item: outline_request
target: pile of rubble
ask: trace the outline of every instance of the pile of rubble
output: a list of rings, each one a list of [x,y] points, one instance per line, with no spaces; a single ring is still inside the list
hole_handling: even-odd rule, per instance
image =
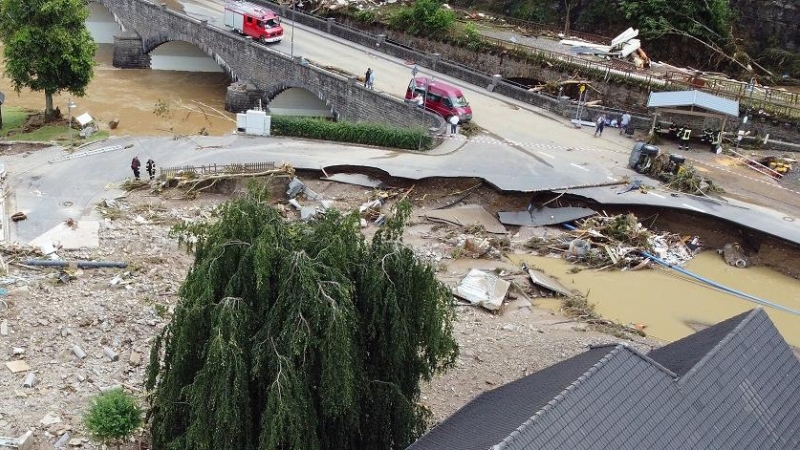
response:
[[[586,266],[596,268],[617,268],[625,270],[637,270],[645,267],[652,261],[651,254],[672,265],[682,265],[696,255],[703,248],[697,236],[682,236],[667,232],[655,233],[643,226],[633,214],[612,216],[596,216],[580,221],[579,226],[566,233],[566,238],[561,238],[562,246],[566,247],[564,254],[566,258]]]
[[[560,44],[571,46],[574,53],[584,55],[590,55],[599,56],[605,58],[613,58],[623,60],[630,60],[636,67],[641,69],[650,67],[651,63],[650,59],[641,47],[641,41],[635,38],[640,34],[638,29],[629,28],[614,38],[609,45],[592,43],[587,41],[574,39],[561,39]]]
[[[98,245],[94,248],[68,249],[55,242],[36,247],[3,244],[0,250],[4,263],[0,275],[0,340],[10,352],[1,366],[0,387],[7,395],[0,396],[0,436],[8,436],[0,444],[31,448],[101,448],[90,440],[82,425],[83,412],[94,395],[118,387],[142,396],[142,381],[152,339],[168,321],[168,317],[178,298],[178,291],[191,261],[190,256],[177,251],[175,241],[168,236],[168,222],[203,220],[211,216],[212,206],[169,208],[162,204],[138,205],[108,200],[98,208],[107,216],[101,222]],[[87,267],[86,263],[118,259],[125,267]]]

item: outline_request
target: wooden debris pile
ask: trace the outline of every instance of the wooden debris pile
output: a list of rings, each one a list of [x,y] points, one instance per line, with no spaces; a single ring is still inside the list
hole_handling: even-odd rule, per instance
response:
[[[9,274],[9,265],[21,265],[20,261],[24,261],[31,258],[44,256],[40,249],[29,246],[12,243],[0,243],[0,284],[7,284],[5,281],[13,282],[15,280],[6,280],[3,276]]]
[[[596,216],[581,221],[576,229],[566,233],[567,239],[560,238],[562,242],[567,241],[565,255],[568,259],[589,267],[602,269],[617,268],[624,270],[636,270],[646,267],[650,260],[644,253],[652,254],[672,264],[680,265],[692,258],[701,247],[699,239],[695,237],[684,237],[670,233],[656,233],[643,226],[633,214],[610,216]]]
[[[667,180],[667,186],[674,190],[695,195],[705,195],[715,193],[721,193],[725,191],[710,179],[699,174],[691,164],[684,164],[674,174],[670,174]]]

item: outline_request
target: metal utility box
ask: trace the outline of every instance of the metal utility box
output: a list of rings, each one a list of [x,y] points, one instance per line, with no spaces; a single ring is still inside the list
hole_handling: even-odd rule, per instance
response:
[[[245,133],[250,135],[265,136],[270,136],[271,117],[267,115],[265,111],[253,110],[248,110],[246,113],[246,120],[247,120]]]

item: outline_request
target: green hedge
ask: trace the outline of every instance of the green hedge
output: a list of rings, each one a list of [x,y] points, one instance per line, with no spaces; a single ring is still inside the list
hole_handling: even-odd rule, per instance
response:
[[[377,124],[363,123],[335,122],[317,118],[290,116],[271,116],[271,134],[278,136],[289,136],[377,146],[415,150],[421,148],[426,150],[432,147],[433,141],[430,135],[424,130],[417,128],[400,128]]]

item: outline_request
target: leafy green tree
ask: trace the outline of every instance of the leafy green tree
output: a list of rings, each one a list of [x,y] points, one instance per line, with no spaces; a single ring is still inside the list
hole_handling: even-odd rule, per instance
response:
[[[172,320],[153,345],[146,383],[150,395],[153,449],[275,450],[280,449],[403,449],[424,431],[431,416],[418,402],[421,382],[453,364],[458,350],[452,335],[454,309],[450,290],[436,279],[434,267],[421,261],[399,240],[411,208],[404,203],[369,242],[359,233],[359,217],[330,210],[315,223],[288,223],[269,204],[265,188],[252,183],[246,194],[219,207],[214,223],[183,225],[172,229],[182,243],[192,243],[196,259],[180,291],[181,296]]]
[[[85,25],[89,12],[85,0],[0,0],[0,39],[4,44],[6,74],[11,80],[14,91],[19,92],[24,88],[45,92],[45,116],[53,117],[53,95],[66,91],[76,96],[84,96],[93,74],[94,56],[96,46]]]
[[[455,15],[453,11],[443,8],[444,0],[416,0],[411,6],[402,8],[396,13],[390,17],[389,22],[392,27],[413,35],[421,35],[433,37],[446,35],[451,30],[455,22]]]
[[[138,406],[134,397],[126,393],[121,389],[115,389],[94,397],[90,408],[84,417],[84,423],[92,436],[104,442],[117,441],[118,449],[120,440],[130,437],[135,430],[142,424],[142,411]]]

